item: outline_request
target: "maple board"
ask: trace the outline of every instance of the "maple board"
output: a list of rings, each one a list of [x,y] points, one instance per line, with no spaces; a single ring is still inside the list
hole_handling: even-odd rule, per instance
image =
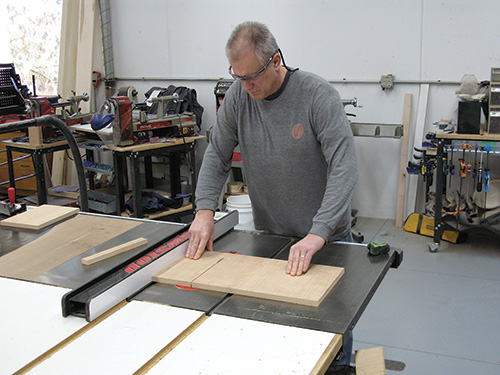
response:
[[[200,259],[196,260],[184,258],[170,267],[154,276],[153,281],[208,290],[293,303],[317,307],[342,276],[345,268],[312,264],[306,273],[300,276],[291,276],[285,273],[287,261],[228,253],[210,252],[206,251]]]
[[[101,261],[106,260],[110,258],[128,251],[140,248],[147,245],[149,241],[145,238],[141,237],[136,239],[132,240],[120,245],[110,248],[89,256],[85,257],[81,260],[83,265],[92,265]]]
[[[75,215],[79,212],[79,208],[62,206],[49,205],[45,204],[14,216],[0,221],[0,225],[6,227],[10,227],[26,229],[39,230],[70,217]]]

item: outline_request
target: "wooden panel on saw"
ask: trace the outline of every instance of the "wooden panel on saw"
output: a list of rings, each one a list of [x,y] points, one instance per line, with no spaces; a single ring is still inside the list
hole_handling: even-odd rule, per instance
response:
[[[153,281],[160,282],[166,284],[173,284],[187,287],[191,287],[192,282],[217,263],[222,260],[222,256],[224,253],[210,251],[206,251],[200,259],[196,260],[192,260],[187,258],[183,258],[168,267],[156,275],[153,276]]]
[[[79,208],[75,207],[70,207],[50,205],[46,204],[29,210],[12,217],[0,221],[0,226],[26,229],[39,230],[70,217],[75,215],[79,212]]]
[[[317,307],[338,281],[344,273],[344,268],[320,265],[311,265],[307,273],[300,276],[291,276],[285,273],[287,261],[226,253],[206,252],[199,260],[183,259],[172,267],[154,276],[153,281],[164,283],[195,287],[202,289],[281,301]]]
[[[88,215],[79,215],[57,225],[42,236],[12,252],[0,257],[0,276],[30,280],[75,257],[141,224],[139,221],[126,220]]]

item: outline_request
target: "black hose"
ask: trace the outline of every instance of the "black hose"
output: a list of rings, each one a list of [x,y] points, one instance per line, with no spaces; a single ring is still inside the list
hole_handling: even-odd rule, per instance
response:
[[[37,118],[2,124],[0,124],[0,133],[5,133],[13,131],[22,130],[30,127],[39,126],[49,126],[53,125],[59,129],[64,136],[73,154],[78,178],[80,195],[80,210],[84,212],[89,212],[87,190],[85,176],[83,165],[77,143],[71,132],[65,123],[57,117],[50,115],[46,115]]]

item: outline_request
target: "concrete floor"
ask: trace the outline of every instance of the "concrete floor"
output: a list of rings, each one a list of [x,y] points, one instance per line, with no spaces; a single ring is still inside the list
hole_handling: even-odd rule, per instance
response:
[[[364,236],[364,244],[376,239],[388,242],[392,248],[398,248],[404,251],[404,260],[399,269],[390,269],[355,328],[353,351],[383,345],[386,362],[387,374],[421,375],[426,374],[482,374],[487,375],[500,374],[500,237],[471,234],[465,243],[457,244],[442,242],[437,253],[430,253],[427,246],[433,239],[396,228],[393,220],[358,218],[357,228]]]

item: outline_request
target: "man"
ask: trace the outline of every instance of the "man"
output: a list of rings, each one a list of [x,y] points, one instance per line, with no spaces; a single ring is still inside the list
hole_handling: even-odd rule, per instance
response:
[[[337,240],[352,241],[350,203],[358,175],[354,139],[339,94],[327,81],[313,74],[287,68],[274,37],[265,25],[255,22],[245,22],[235,28],[226,45],[226,52],[230,65],[229,72],[235,80],[228,91],[218,111],[217,123],[212,130],[210,142],[205,154],[196,189],[196,216],[190,227],[190,239],[186,257],[197,260],[206,249],[213,250],[214,223],[214,211],[231,167],[234,148],[239,144],[253,212],[255,229],[302,238],[290,248],[286,272],[292,276],[299,276],[307,271],[313,255],[328,242]],[[353,341],[352,333],[344,342],[342,358],[332,363],[328,373],[353,373],[349,366]]]
[[[186,257],[197,260],[206,249],[212,250],[214,222],[213,217],[217,202],[228,175],[235,146],[240,146],[256,230],[302,238],[290,248],[286,272],[295,277],[307,272],[313,255],[323,247],[326,242],[351,239],[350,204],[357,177],[357,164],[353,136],[338,92],[325,80],[315,75],[286,67],[275,39],[266,26],[256,22],[246,22],[235,27],[226,45],[226,52],[230,65],[229,71],[235,81],[228,91],[218,113],[217,123],[213,129],[200,172],[196,193],[196,216],[190,228],[190,239]]]

